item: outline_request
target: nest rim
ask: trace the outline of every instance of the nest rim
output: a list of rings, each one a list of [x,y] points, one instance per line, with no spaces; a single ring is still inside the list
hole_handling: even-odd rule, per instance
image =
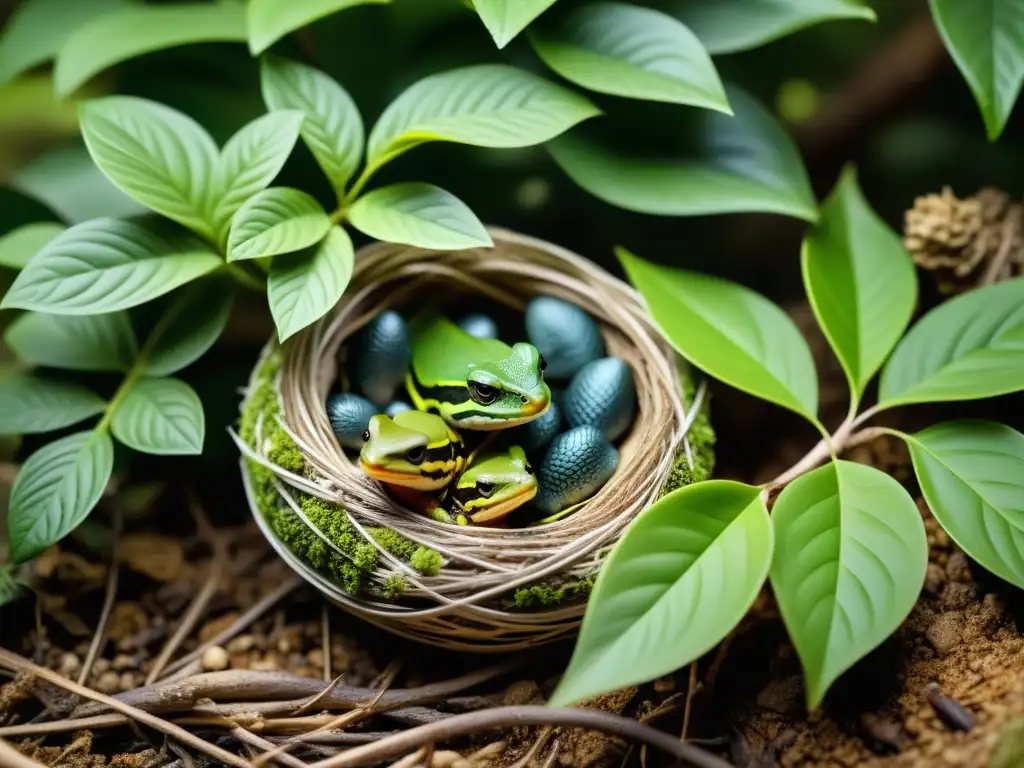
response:
[[[533,610],[508,609],[500,597],[547,579],[593,579],[605,557],[631,521],[659,497],[678,456],[692,473],[698,469],[687,433],[706,404],[704,382],[697,387],[691,403],[684,403],[683,384],[690,374],[654,324],[635,290],[589,260],[549,243],[497,228],[488,228],[495,247],[447,252],[386,243],[367,244],[356,253],[356,266],[345,295],[330,312],[281,346],[271,338],[255,366],[242,407],[248,405],[258,373],[273,352],[283,356],[274,386],[280,409],[279,424],[306,460],[306,477],[271,463],[261,442],[262,425],[258,425],[254,447],[235,436],[243,455],[241,466],[247,499],[263,534],[291,568],[337,606],[393,633],[432,645],[478,652],[510,651],[550,643],[578,630],[587,600]],[[382,310],[406,306],[406,299],[438,281],[487,296],[519,312],[532,295],[555,295],[582,307],[599,324],[609,355],[623,357],[632,369],[638,400],[635,421],[618,446],[620,458],[613,477],[575,512],[550,523],[521,528],[445,525],[403,509],[349,459],[334,437],[322,404],[335,385],[344,363],[339,354],[354,333]],[[376,579],[398,573],[411,587],[396,600],[350,593],[301,558],[274,532],[255,499],[247,462],[253,461],[271,471],[282,501],[328,545],[338,549],[305,516],[292,494],[306,493],[334,505],[378,552]],[[414,543],[438,552],[445,559],[438,575],[423,575],[384,548],[365,528],[384,525]]]

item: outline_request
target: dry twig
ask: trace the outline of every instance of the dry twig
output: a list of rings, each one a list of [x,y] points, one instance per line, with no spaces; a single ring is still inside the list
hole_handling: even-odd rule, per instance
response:
[[[104,601],[99,619],[88,651],[77,680],[78,685],[84,685],[95,661],[106,639],[106,627],[115,602],[120,568],[120,548],[119,544],[123,527],[123,514],[119,503],[115,500],[112,505],[113,513],[113,539],[111,559],[106,584]]]
[[[21,753],[12,746],[1,740],[0,741],[0,764],[8,768],[45,768],[42,764]]]

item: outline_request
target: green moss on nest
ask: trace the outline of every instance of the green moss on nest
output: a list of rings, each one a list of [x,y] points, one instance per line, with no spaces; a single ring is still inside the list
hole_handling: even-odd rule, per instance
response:
[[[364,588],[367,575],[376,568],[379,554],[376,547],[362,536],[345,514],[334,505],[316,497],[296,492],[294,496],[304,515],[324,536],[319,536],[279,497],[273,471],[250,459],[246,463],[257,507],[277,536],[297,555],[339,584],[350,594],[357,594]],[[241,414],[239,430],[240,436],[250,447],[256,448],[256,427],[262,414],[262,435],[268,460],[294,474],[302,474],[306,467],[302,453],[278,422],[280,408],[274,383],[281,366],[281,352],[276,348],[265,360],[255,378],[250,396]],[[370,528],[370,533],[381,547],[425,575],[436,575],[443,560],[437,552],[418,545],[389,528]],[[405,588],[404,578],[397,574],[387,577],[381,588],[387,598],[397,597]],[[334,544],[345,556],[340,555],[323,538]]]
[[[516,590],[514,598],[516,607],[523,609],[554,606],[571,599],[589,594],[593,585],[594,577],[588,577],[581,580],[566,582],[560,585],[554,585],[544,583],[522,588]]]

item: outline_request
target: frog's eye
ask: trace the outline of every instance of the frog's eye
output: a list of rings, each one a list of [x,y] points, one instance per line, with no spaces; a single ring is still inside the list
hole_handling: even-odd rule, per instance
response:
[[[362,434],[362,439],[364,442],[368,442],[371,438],[371,434],[370,434],[369,430],[365,430]]]
[[[546,360],[543,355],[539,355],[539,370],[543,372],[547,368],[547,364]]]
[[[476,381],[469,381],[469,387],[471,396],[474,401],[482,405],[489,405],[495,402],[498,398],[499,390],[495,387]]]
[[[494,484],[489,482],[479,481],[476,485],[477,492],[484,498],[490,497],[494,491]]]
[[[418,446],[413,448],[412,448],[407,452],[406,457],[409,462],[415,465],[419,465],[424,461],[426,454],[426,449],[422,446]]]

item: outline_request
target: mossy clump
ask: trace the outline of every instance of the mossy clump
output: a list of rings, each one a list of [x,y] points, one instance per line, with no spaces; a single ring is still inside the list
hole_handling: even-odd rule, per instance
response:
[[[384,597],[389,600],[397,599],[404,591],[406,587],[405,577],[399,573],[391,573],[385,579],[382,585],[382,592]]]
[[[575,580],[556,585],[543,583],[517,589],[514,596],[516,608],[525,609],[554,606],[573,599],[589,595],[594,583],[595,575],[579,580]]]
[[[281,499],[273,471],[248,458],[246,465],[256,505],[276,535],[293,552],[319,571],[329,576],[347,592],[354,595],[364,590],[368,576],[377,566],[379,553],[373,543],[365,539],[343,511],[327,501],[297,491],[292,493],[303,514],[322,535],[318,535]],[[263,450],[270,462],[294,474],[303,474],[307,468],[300,450],[279,423],[280,407],[274,382],[282,362],[279,347],[269,354],[255,377],[249,397],[241,415],[239,429],[240,437],[255,450]],[[406,539],[393,530],[382,527],[371,529],[371,534],[380,546],[425,575],[436,575],[442,562],[439,554]],[[385,595],[397,596],[404,588],[404,579],[389,578],[381,587]],[[256,446],[256,428],[262,418],[262,446]]]

